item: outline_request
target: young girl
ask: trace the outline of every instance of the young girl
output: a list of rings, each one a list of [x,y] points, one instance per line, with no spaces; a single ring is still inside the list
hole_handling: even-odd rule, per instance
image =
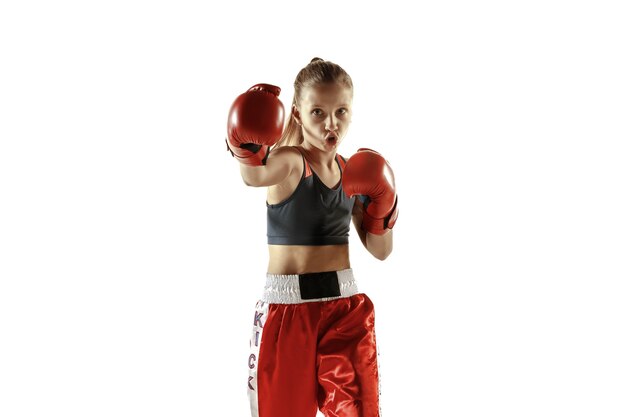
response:
[[[284,108],[278,98],[280,88],[265,84],[255,85],[234,102],[229,115],[227,147],[240,163],[242,179],[249,186],[267,186],[267,232],[269,248],[269,263],[263,296],[256,306],[249,360],[248,392],[253,417],[315,417],[318,408],[328,417],[379,417],[379,390],[373,304],[369,298],[358,290],[349,259],[348,233],[351,219],[364,246],[376,258],[384,260],[392,250],[392,231],[398,212],[393,172],[385,159],[375,151],[362,148],[347,161],[336,152],[346,134],[351,120],[353,88],[350,76],[338,65],[315,57],[296,77],[290,117],[283,133]]]

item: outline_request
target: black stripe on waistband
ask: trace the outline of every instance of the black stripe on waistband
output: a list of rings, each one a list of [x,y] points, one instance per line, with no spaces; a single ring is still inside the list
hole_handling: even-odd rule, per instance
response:
[[[300,274],[298,275],[299,281],[300,295],[303,300],[341,296],[341,295],[337,272],[335,271],[331,271],[327,272],[323,272]]]

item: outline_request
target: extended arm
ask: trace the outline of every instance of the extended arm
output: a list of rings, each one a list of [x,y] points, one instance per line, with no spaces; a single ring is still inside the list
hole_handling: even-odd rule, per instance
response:
[[[228,118],[226,145],[229,151],[240,163],[240,172],[245,185],[257,187],[267,186],[279,183],[287,177],[293,168],[294,157],[289,154],[294,152],[286,148],[279,148],[270,155],[270,148],[281,137],[284,121],[284,107],[278,97],[280,93],[280,88],[269,84],[257,84],[244,93],[238,96],[231,106]]]

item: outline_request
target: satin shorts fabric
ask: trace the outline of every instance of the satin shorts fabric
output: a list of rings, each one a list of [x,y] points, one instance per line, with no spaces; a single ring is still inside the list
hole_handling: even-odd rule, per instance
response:
[[[362,293],[351,294],[356,286],[348,284],[342,286],[342,294],[329,300],[294,303],[271,303],[262,299],[257,302],[250,345],[248,390],[252,417],[315,417],[318,409],[327,417],[380,417],[378,360],[374,324],[374,306],[368,296]]]

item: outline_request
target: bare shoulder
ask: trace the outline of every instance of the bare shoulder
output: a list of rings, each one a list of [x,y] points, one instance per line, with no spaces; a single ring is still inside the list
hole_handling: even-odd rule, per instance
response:
[[[274,162],[286,163],[291,164],[296,162],[301,159],[301,154],[297,147],[293,146],[282,146],[272,150],[269,155],[267,160],[266,165],[270,163],[270,160],[274,159]]]
[[[267,202],[270,204],[277,204],[283,201],[293,193],[297,187],[302,177],[304,167],[303,158],[301,154],[295,146],[286,146],[276,149],[278,150],[285,148],[284,152],[290,160],[291,169],[289,174],[281,181],[268,187],[267,190]]]
[[[244,166],[242,163],[241,170],[242,178],[247,185],[258,187],[278,184],[289,178],[291,173],[297,168],[302,166],[300,153],[295,147],[289,146],[282,146],[271,151],[268,156],[265,165],[261,166]]]
[[[286,177],[294,171],[301,171],[302,165],[302,156],[299,150],[294,146],[282,146],[270,152],[266,164],[270,171],[275,170],[283,172],[287,170],[289,171],[283,179],[283,180],[287,179]]]

